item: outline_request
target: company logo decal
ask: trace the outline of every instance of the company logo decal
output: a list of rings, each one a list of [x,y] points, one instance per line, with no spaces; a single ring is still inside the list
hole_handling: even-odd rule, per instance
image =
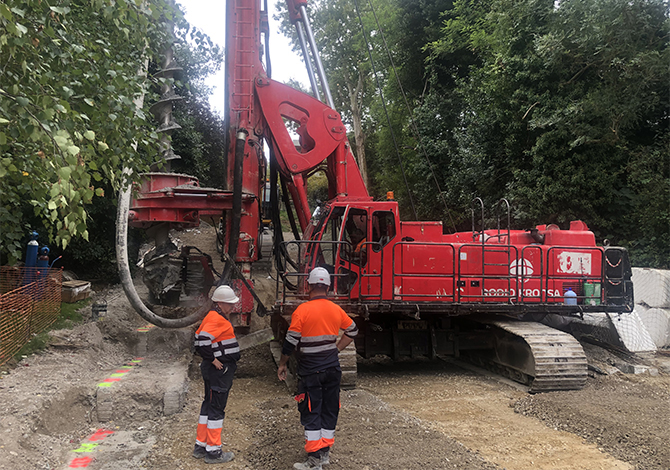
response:
[[[533,275],[534,271],[532,263],[528,260],[524,258],[525,259],[519,260],[514,260],[510,265],[510,275],[518,275],[526,277]]]
[[[591,253],[585,253],[564,251],[558,254],[558,272],[565,274],[581,274],[588,275],[592,274],[592,257]]]

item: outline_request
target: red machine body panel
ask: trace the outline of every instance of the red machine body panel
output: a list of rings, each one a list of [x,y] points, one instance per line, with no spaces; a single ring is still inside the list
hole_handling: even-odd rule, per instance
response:
[[[445,303],[463,305],[564,305],[567,288],[575,292],[580,304],[600,305],[603,301],[606,259],[604,247],[596,246],[594,236],[582,221],[573,221],[569,230],[561,230],[556,227],[537,226],[535,237],[528,231],[512,230],[506,231],[462,232],[443,235],[441,222],[399,222],[396,201],[362,203],[341,198],[324,207],[323,214],[314,219],[305,234],[309,248],[302,250],[303,273],[317,265],[328,267],[335,275],[335,292],[353,302],[388,301],[420,305],[424,303]],[[363,230],[364,241],[359,243],[353,234]],[[340,244],[336,248],[327,248],[334,241]],[[585,292],[593,286],[596,294]],[[331,259],[324,252],[336,254]]]

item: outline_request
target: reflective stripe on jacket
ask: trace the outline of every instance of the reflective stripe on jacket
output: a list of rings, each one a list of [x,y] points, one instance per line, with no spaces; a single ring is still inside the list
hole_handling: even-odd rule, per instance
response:
[[[353,338],[358,332],[356,325],[343,309],[336,304],[324,298],[317,298],[302,304],[293,313],[291,323],[284,342],[282,353],[289,356],[296,348],[299,353],[299,375],[306,375],[327,369],[331,367],[339,367],[338,351],[336,344],[340,328],[344,330],[344,334]]]
[[[229,362],[235,362],[239,360],[240,356],[240,350],[239,345],[235,336],[233,327],[229,320],[215,310],[211,310],[203,320],[195,335],[195,348],[197,353],[205,360],[212,361],[217,358],[221,363]]]

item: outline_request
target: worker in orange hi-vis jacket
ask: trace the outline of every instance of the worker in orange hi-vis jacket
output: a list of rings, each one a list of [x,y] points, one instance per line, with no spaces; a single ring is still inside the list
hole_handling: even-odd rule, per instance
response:
[[[351,318],[337,305],[326,298],[330,284],[330,275],[325,268],[315,268],[310,273],[308,278],[309,290],[309,301],[301,305],[294,311],[289,329],[283,344],[282,355],[278,369],[278,380],[286,380],[287,366],[290,355],[297,349],[299,384],[296,399],[305,431],[305,449],[308,455],[306,461],[294,464],[296,470],[321,470],[322,466],[330,463],[329,452],[334,442],[334,435],[338,417],[340,404],[339,400],[341,375],[338,353],[349,345],[358,332],[358,328]],[[340,329],[344,330],[344,334],[338,342],[338,336]]]
[[[222,451],[221,433],[225,414],[225,409],[240,355],[240,349],[229,316],[239,299],[230,287],[224,285],[217,288],[212,295],[212,299],[215,303],[215,308],[206,315],[195,334],[195,350],[202,358],[201,371],[205,386],[205,395],[201,406],[193,457],[204,458],[206,463],[224,463],[233,460],[234,453]]]

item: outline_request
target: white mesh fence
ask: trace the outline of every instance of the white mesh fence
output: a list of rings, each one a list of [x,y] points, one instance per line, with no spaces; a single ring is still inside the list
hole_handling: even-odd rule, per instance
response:
[[[670,271],[647,268],[632,268],[632,278],[634,290],[635,303],[653,308],[670,309]]]
[[[636,304],[633,312],[617,314],[597,313],[584,313],[583,319],[570,321],[566,325],[566,319],[549,315],[544,322],[551,326],[568,331],[579,338],[585,337],[597,342],[624,348],[632,352],[654,351],[661,348],[670,348],[670,271],[659,270],[646,268],[633,268],[633,277],[634,295]]]

